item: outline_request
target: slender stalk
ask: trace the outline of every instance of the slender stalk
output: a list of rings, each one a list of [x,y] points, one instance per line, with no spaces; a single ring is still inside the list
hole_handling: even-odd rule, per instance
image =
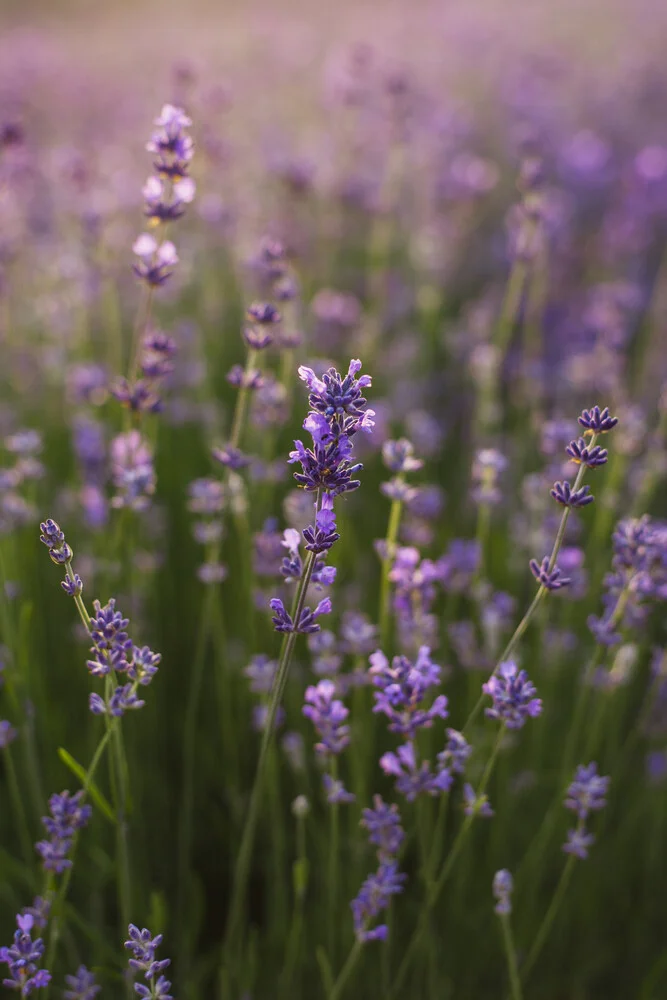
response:
[[[224,955],[227,960],[235,946],[245,903],[250,865],[261,801],[269,748],[274,735],[276,714],[284,693],[294,649],[297,633],[289,632],[285,639],[270,699],[249,806],[237,859],[232,895],[223,946]],[[305,604],[306,594],[315,564],[315,555],[309,552],[296,595],[292,618],[297,623]]]
[[[234,448],[239,448],[248,407],[249,399],[249,388],[243,383],[239,390],[236,402],[230,436],[230,446]],[[250,349],[248,351],[244,375],[247,376],[253,368],[257,355],[257,351]]]
[[[29,830],[24,803],[24,797],[21,793],[10,745],[4,747],[5,764],[13,810],[18,820],[19,837],[22,853],[27,866],[31,869],[34,859],[34,850]]]
[[[336,935],[338,916],[338,883],[340,876],[338,865],[339,845],[339,809],[337,801],[330,804],[330,837],[328,857],[328,955],[331,965],[335,967],[336,957]],[[336,782],[338,775],[338,763],[336,755],[332,755],[330,772],[332,781]]]
[[[517,644],[525,632],[541,602],[549,592],[546,587],[541,585],[527,611],[522,618],[495,666],[493,673],[497,670],[501,663],[509,659]],[[549,571],[554,568],[563,542],[571,508],[565,506],[549,560]],[[484,695],[480,695],[462,730],[465,733],[469,731],[481,709],[484,701]],[[573,492],[580,488],[587,467],[582,463],[579,468],[573,487]],[[597,439],[597,435],[592,435],[589,446],[593,447]]]
[[[503,300],[494,339],[503,357],[507,350],[518,315],[520,310],[529,273],[529,264],[524,260],[518,257],[513,262]]]
[[[403,504],[401,500],[392,500],[385,543],[385,554],[382,561],[380,589],[380,604],[378,617],[380,640],[380,648],[385,650],[389,641],[390,617],[390,574],[399,530]]]
[[[548,937],[564,896],[569,884],[576,861],[575,855],[570,854],[564,868],[550,905],[537,933],[534,943],[521,970],[521,980],[526,981],[536,962]]]
[[[65,873],[52,907],[52,913],[46,957],[45,968],[52,968],[54,958],[60,934],[60,922],[59,911],[62,911],[63,905],[66,898],[74,867],[73,861],[79,838],[79,831],[76,831],[72,840],[72,846],[69,853],[72,863]],[[84,778],[83,785],[83,799],[85,799],[93,780],[103,754],[111,738],[113,731],[120,719],[114,718],[100,741]]]
[[[503,941],[507,962],[510,981],[512,1000],[522,1000],[522,994],[516,952],[514,945],[509,914],[502,914],[500,918],[503,936]]]
[[[330,992],[328,1000],[339,1000],[350,976],[354,969],[362,951],[362,942],[357,938],[353,946],[348,955],[347,959]]]
[[[280,999],[290,997],[293,977],[298,955],[304,920],[304,904],[308,880],[308,863],[306,843],[305,816],[303,812],[299,812],[296,817],[297,821],[296,837],[297,843],[297,858],[293,865],[294,909],[287,946],[285,963],[280,981],[279,993]],[[299,995],[298,987],[295,995]]]
[[[187,903],[187,885],[190,860],[193,824],[195,752],[197,729],[197,715],[200,702],[205,662],[205,653],[215,588],[208,586],[198,632],[190,676],[183,734],[183,778],[179,838],[177,877],[177,912],[181,913],[185,912]],[[188,954],[186,948],[188,936],[184,934],[179,937],[182,949],[179,960],[179,974],[183,983],[187,981]]]
[[[431,911],[437,902],[465,843],[475,817],[473,813],[466,817],[460,828],[438,877],[431,884],[422,908],[420,918],[411,938],[389,995],[388,1000],[398,995],[404,983],[413,956],[429,921]],[[485,793],[507,728],[503,722],[500,729],[477,791],[477,796],[480,797]]]

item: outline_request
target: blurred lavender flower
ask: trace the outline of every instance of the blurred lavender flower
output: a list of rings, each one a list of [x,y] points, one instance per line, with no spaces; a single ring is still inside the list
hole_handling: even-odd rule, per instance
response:
[[[373,940],[385,940],[388,932],[387,925],[380,924],[371,929],[370,925],[381,912],[389,906],[392,895],[402,892],[406,876],[398,872],[397,861],[381,862],[377,872],[369,876],[363,884],[358,895],[351,903],[353,914],[354,929],[357,940],[363,943]]]
[[[16,739],[18,732],[14,726],[7,720],[0,720],[0,749],[5,749]]]
[[[497,671],[482,687],[483,693],[490,696],[494,704],[484,712],[487,716],[502,722],[510,729],[522,728],[527,718],[538,716],[542,710],[542,700],[533,697],[537,692],[524,670],[519,670],[515,663],[509,661],[500,663]]]
[[[143,233],[135,240],[132,249],[138,260],[133,266],[134,273],[150,287],[158,287],[162,285],[172,276],[175,265],[180,261],[174,245],[170,240],[159,244],[151,234]]]
[[[470,784],[466,783],[463,790],[464,800],[464,814],[469,817],[479,816],[483,818],[489,818],[493,817],[494,813],[486,794],[478,795]]]
[[[328,804],[349,804],[355,801],[356,796],[345,789],[343,782],[338,779],[334,779],[329,773],[323,773],[323,784]]]
[[[373,800],[373,808],[365,808],[362,813],[361,825],[368,831],[370,843],[377,846],[378,859],[381,863],[390,861],[392,857],[397,855],[405,837],[404,831],[401,825],[401,819],[397,804],[386,804],[380,795],[374,795]]]
[[[350,712],[336,696],[336,685],[330,680],[324,679],[315,686],[309,686],[305,693],[305,704],[302,709],[303,714],[312,721],[320,740],[315,746],[316,752],[322,756],[337,755],[350,743],[350,728],[345,722]]]
[[[419,728],[431,728],[434,718],[447,718],[447,697],[439,694],[429,709],[420,707],[429,688],[440,685],[441,668],[432,662],[429,648],[425,646],[420,648],[415,664],[402,655],[394,657],[391,664],[379,649],[369,657],[371,665],[369,672],[375,688],[373,712],[382,712],[390,720],[389,730],[413,739]]]
[[[84,792],[80,791],[71,796],[67,790],[60,794],[53,794],[49,800],[50,816],[42,818],[42,822],[50,836],[49,840],[36,843],[36,849],[41,856],[45,871],[60,874],[71,866],[72,862],[67,858],[76,832],[87,824],[92,814],[92,808],[83,802]]]
[[[151,449],[138,430],[132,430],[115,436],[111,444],[112,478],[117,492],[112,499],[111,503],[114,508],[127,508],[137,511],[147,510],[156,487],[156,480]]]
[[[439,768],[433,773],[428,761],[418,761],[417,751],[413,742],[408,742],[398,747],[397,753],[387,752],[380,759],[380,766],[385,774],[396,777],[396,789],[409,801],[413,801],[420,795],[425,794],[436,796],[449,791],[454,780],[448,767],[444,766],[439,754]]]
[[[94,974],[87,969],[85,965],[80,965],[75,975],[65,975],[65,981],[68,989],[63,992],[63,996],[64,1000],[94,1000],[94,997],[100,992],[101,988],[96,982]]]
[[[513,879],[511,874],[507,869],[503,869],[496,872],[493,879],[493,894],[497,902],[495,908],[495,912],[500,916],[508,916],[512,910],[511,897],[513,890]]]
[[[0,962],[8,966],[9,976],[3,980],[3,985],[18,992],[21,997],[26,997],[38,989],[47,987],[51,979],[51,974],[46,970],[38,969],[38,964],[43,957],[45,948],[41,938],[32,939],[32,931],[34,924],[34,918],[30,913],[16,916],[17,929],[14,934],[13,945],[0,948]]]
[[[563,850],[583,860],[587,859],[589,850],[596,838],[586,830],[585,825],[590,812],[601,810],[606,804],[606,797],[611,779],[607,776],[600,776],[597,771],[597,764],[593,762],[588,765],[580,765],[577,769],[573,780],[566,792],[565,807],[575,812],[578,818],[577,828],[569,830]]]
[[[566,587],[571,582],[569,578],[562,575],[561,571],[556,565],[550,570],[550,558],[546,555],[540,564],[532,558],[529,564],[531,572],[539,584],[548,590],[553,591]]]

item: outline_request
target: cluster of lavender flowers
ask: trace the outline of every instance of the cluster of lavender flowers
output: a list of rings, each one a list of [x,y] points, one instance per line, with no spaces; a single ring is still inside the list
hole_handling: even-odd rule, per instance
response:
[[[129,965],[132,970],[143,974],[148,986],[142,983],[134,983],[134,991],[143,1000],[174,1000],[169,992],[171,985],[170,981],[163,975],[164,971],[170,964],[170,959],[156,959],[156,952],[163,939],[161,934],[154,937],[147,928],[140,929],[131,923],[128,928],[129,938],[125,943],[125,948],[129,950],[132,956],[129,960]]]
[[[604,610],[601,616],[590,615],[588,619],[589,628],[599,643],[605,646],[614,646],[622,641],[622,628],[637,630],[645,623],[652,604],[667,601],[667,524],[645,516],[638,519],[626,519],[619,522],[612,536],[613,553],[612,562],[612,571],[605,577]]]
[[[294,473],[294,479],[305,491],[316,495],[314,523],[309,524],[302,533],[309,559],[308,577],[305,582],[332,583],[335,575],[324,565],[323,558],[338,539],[333,499],[342,494],[356,490],[361,482],[353,477],[362,469],[362,464],[353,462],[353,437],[360,430],[370,433],[374,425],[374,411],[366,406],[363,390],[372,383],[369,375],[356,376],[361,368],[361,361],[352,359],[345,377],[331,367],[319,379],[311,368],[299,367],[299,377],[308,385],[310,410],[302,426],[312,435],[312,446],[308,449],[301,440],[295,440],[295,449],[290,453],[289,462],[301,464],[301,472]],[[316,618],[331,611],[330,598],[323,599],[312,612],[309,607],[301,607],[297,621],[287,612],[281,599],[276,597],[270,601],[275,631],[309,633],[320,631]],[[298,550],[298,537],[288,529],[284,539],[289,554],[281,569],[286,579],[301,580],[305,571]]]
[[[582,765],[577,768],[574,778],[566,791],[565,806],[577,815],[577,827],[569,830],[566,842],[563,846],[564,851],[583,860],[587,858],[589,849],[595,841],[595,836],[586,830],[586,822],[591,812],[601,810],[605,805],[610,781],[610,777],[598,775],[597,763],[593,762],[588,765]]]
[[[195,183],[189,176],[189,167],[194,153],[194,143],[187,131],[192,122],[182,109],[166,104],[155,121],[156,129],[146,147],[155,157],[153,164],[155,172],[147,180],[143,190],[146,218],[152,227],[162,226],[166,229],[168,224],[180,218],[184,213],[186,205],[193,201],[195,190]],[[133,268],[138,277],[150,287],[159,287],[167,281],[179,259],[174,244],[166,239],[159,241],[147,232],[138,237],[133,246],[133,250],[138,259]]]
[[[361,823],[368,830],[369,842],[377,847],[378,869],[364,881],[357,896],[351,903],[355,936],[359,942],[364,943],[373,940],[386,940],[388,933],[387,924],[372,924],[381,913],[388,908],[393,896],[403,891],[406,875],[399,872],[397,857],[405,837],[398,808],[395,804],[388,804],[377,794],[373,801],[373,808],[364,808]]]
[[[94,692],[89,696],[89,708],[94,714],[120,717],[128,710],[140,709],[146,703],[137,696],[138,688],[150,685],[162,657],[147,646],[139,647],[133,644],[126,630],[129,622],[116,608],[116,602],[113,597],[103,607],[98,599],[93,602],[95,615],[89,616],[82,601],[83,581],[71,569],[73,550],[66,541],[64,533],[52,518],[40,524],[40,540],[46,545],[53,563],[66,566],[68,570],[61,584],[64,591],[73,598],[93,643],[86,665],[92,677],[109,679],[112,683],[104,697]],[[116,683],[120,674],[128,679],[124,684]]]

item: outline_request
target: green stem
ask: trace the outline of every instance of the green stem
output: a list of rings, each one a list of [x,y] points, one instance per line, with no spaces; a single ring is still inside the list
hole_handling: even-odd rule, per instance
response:
[[[34,849],[28,826],[24,803],[24,797],[21,793],[10,745],[7,745],[4,750],[8,784],[14,812],[18,819],[19,837],[23,856],[27,866],[31,869],[34,861]]]
[[[336,958],[336,933],[338,917],[337,901],[338,897],[338,883],[340,876],[338,864],[339,846],[339,809],[337,801],[330,804],[330,839],[328,855],[328,955],[331,966],[335,968]],[[332,755],[330,770],[332,781],[336,781],[338,777],[338,763],[336,755]]]
[[[357,938],[353,946],[348,955],[347,959],[330,992],[328,1000],[340,1000],[346,984],[360,956],[362,949],[362,942]]]
[[[539,929],[533,945],[521,970],[521,978],[526,981],[537,960],[548,937],[562,901],[569,884],[576,861],[575,855],[570,854],[562,872],[559,882],[550,905]]]
[[[50,927],[45,967],[52,968],[60,933],[60,916],[70,883],[74,867],[74,857],[78,843],[79,835],[78,830],[74,835],[69,856],[72,863],[65,873],[52,907],[52,917]],[[119,720],[114,718],[100,741],[85,776],[83,783],[83,800],[86,797],[105,749]]]
[[[187,912],[187,884],[189,871],[193,828],[195,754],[197,729],[197,715],[200,702],[204,671],[206,644],[215,592],[215,588],[210,585],[207,589],[203,611],[199,626],[189,683],[183,735],[183,778],[180,820],[177,879],[177,913]],[[179,974],[183,983],[187,982],[187,969],[189,958],[187,946],[189,941],[188,934],[181,934],[180,939],[182,949],[179,959]]]
[[[399,531],[403,503],[399,500],[392,500],[385,543],[385,555],[382,561],[380,589],[379,625],[380,643],[380,648],[385,650],[389,639],[390,615],[390,574]]]
[[[508,914],[502,914],[500,917],[503,935],[503,941],[507,962],[511,988],[512,1000],[522,1000],[522,994],[516,954],[510,922]]]
[[[247,411],[249,400],[249,390],[245,384],[245,377],[239,391],[234,412],[232,427],[230,437],[230,446],[233,448],[239,448]],[[257,353],[258,352],[250,348],[248,351],[244,376],[248,375],[254,366]]]
[[[419,921],[410,941],[392,988],[389,998],[395,997],[401,989],[409,969],[412,958],[430,919],[430,913],[437,902],[464,845],[476,814],[472,813],[465,818],[459,830],[441,871],[436,881],[432,882],[423,905]],[[477,793],[478,798],[485,794],[505,733],[506,726],[503,722],[500,728],[493,748],[482,777]]]
[[[237,943],[237,937],[245,903],[252,852],[263,791],[263,786],[269,749],[274,733],[276,715],[284,693],[297,636],[297,632],[289,632],[285,639],[269,703],[269,707],[260,747],[259,757],[238,856],[223,949],[227,961]],[[296,625],[305,604],[306,594],[315,564],[315,555],[309,552],[296,596],[292,617]]]
[[[541,602],[549,592],[545,586],[540,586],[530,606],[524,615],[500,657],[494,669],[493,674],[497,670],[500,664],[508,659],[511,655],[527,628]],[[549,560],[549,571],[553,570],[563,542],[571,508],[567,506],[563,512]],[[481,694],[464,726],[462,732],[467,733],[473,724],[484,702],[485,695]],[[587,467],[582,464],[579,468],[573,487],[573,492],[580,488]],[[593,435],[590,440],[589,448],[594,447],[598,435]]]

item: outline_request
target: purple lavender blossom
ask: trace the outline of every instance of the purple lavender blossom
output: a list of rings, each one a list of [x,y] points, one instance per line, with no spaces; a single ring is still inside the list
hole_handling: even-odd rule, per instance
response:
[[[612,417],[607,406],[601,411],[599,406],[595,405],[590,410],[584,409],[578,419],[580,425],[595,434],[606,433],[615,427],[618,422],[618,418]]]
[[[18,732],[14,726],[8,720],[0,720],[0,749],[5,749],[16,739]]]
[[[61,873],[71,866],[72,862],[67,858],[77,831],[87,825],[92,813],[92,808],[83,802],[84,794],[83,790],[71,795],[68,791],[52,795],[49,801],[51,816],[43,817],[42,822],[50,836],[49,840],[36,843],[36,849],[42,858],[44,869],[48,872]]]
[[[111,444],[112,477],[116,492],[110,504],[115,508],[127,508],[137,511],[146,510],[150,504],[150,498],[155,491],[156,481],[151,448],[136,429],[115,436]]]
[[[47,546],[51,560],[58,565],[63,565],[71,560],[73,556],[73,551],[66,541],[64,533],[56,522],[53,519],[49,518],[40,524],[40,541]]]
[[[174,244],[169,240],[159,244],[151,234],[143,233],[135,241],[132,248],[139,261],[133,265],[134,273],[150,287],[158,287],[164,284],[173,274],[173,269],[179,260]]]
[[[447,738],[447,742],[443,751],[437,757],[439,764],[442,769],[448,768],[453,772],[457,774],[463,774],[468,760],[472,752],[472,748],[462,733],[451,728],[447,728],[446,732]]]
[[[284,633],[295,632],[303,634],[308,634],[319,631],[321,626],[314,620],[322,614],[327,614],[331,612],[331,598],[326,598],[319,602],[314,611],[308,607],[304,607],[301,612],[297,623],[294,622],[291,616],[286,610],[282,601],[278,598],[269,600],[269,605],[273,611],[272,622],[276,631]]]
[[[591,811],[601,810],[606,804],[606,797],[611,779],[607,776],[599,776],[597,769],[597,764],[593,762],[588,765],[580,765],[575,772],[575,776],[566,793],[565,806],[575,812],[580,821],[585,821]]]
[[[564,851],[577,857],[582,860],[587,860],[589,849],[595,841],[595,836],[584,829],[577,828],[568,830],[566,842],[563,846]]]
[[[349,804],[355,801],[356,797],[354,794],[346,790],[342,781],[338,779],[334,779],[329,773],[323,773],[323,784],[328,804]]]
[[[489,818],[493,817],[494,813],[486,794],[478,795],[470,784],[466,783],[463,788],[464,802],[464,814],[468,817],[473,817],[478,816],[482,818]]]
[[[89,697],[89,707],[92,714],[103,715],[107,714],[113,717],[121,717],[129,710],[137,710],[145,706],[145,702],[137,697],[135,686],[131,682],[116,687],[109,698],[105,700],[96,693],[91,693]]]
[[[315,686],[309,686],[305,693],[305,704],[302,709],[303,714],[312,721],[320,740],[315,746],[316,752],[322,756],[337,755],[350,743],[350,728],[345,722],[349,715],[349,711],[340,699],[336,699],[336,684],[330,680],[324,679]]]
[[[380,649],[369,657],[371,665],[369,673],[377,689],[374,693],[374,712],[381,712],[390,719],[389,730],[413,739],[419,728],[430,728],[435,718],[447,718],[447,697],[439,694],[429,709],[419,707],[426,695],[428,689],[440,683],[441,668],[430,660],[430,649],[423,645],[414,664],[404,656],[394,656],[391,665]]]
[[[386,862],[397,855],[405,837],[404,831],[401,825],[401,819],[397,804],[386,804],[380,795],[375,795],[373,799],[373,808],[367,808],[363,809],[361,824],[368,831],[370,843],[376,845],[378,849],[377,854],[380,862]]]
[[[319,554],[328,551],[340,537],[336,529],[336,519],[333,507],[333,500],[329,495],[324,496],[321,508],[317,512],[315,518],[315,525],[308,525],[303,532],[303,536],[306,543],[305,548],[309,551]]]
[[[373,940],[385,940],[388,932],[387,925],[380,924],[371,929],[370,925],[381,912],[387,908],[393,895],[402,892],[406,876],[398,871],[397,861],[381,862],[377,872],[369,876],[363,884],[357,896],[351,903],[355,935],[358,941],[363,943]]]
[[[39,969],[38,965],[43,957],[45,948],[41,938],[32,939],[31,933],[35,922],[31,914],[19,914],[16,918],[17,928],[15,932],[12,945],[0,948],[0,963],[7,964],[10,975],[3,979],[3,985],[9,989],[16,990],[21,997],[26,997],[38,989],[47,987],[51,979],[51,975],[47,970]]]
[[[539,564],[535,559],[531,559],[529,564],[531,572],[540,585],[551,591],[555,591],[568,586],[570,582],[570,578],[563,576],[561,571],[556,565],[550,570],[550,558],[546,555]]]
[[[422,469],[424,462],[414,457],[414,447],[408,439],[401,438],[397,440],[387,440],[382,447],[382,455],[385,466],[392,472],[396,474],[404,474]]]
[[[137,983],[134,987],[136,994],[144,1000],[174,1000],[169,994],[171,984],[162,974],[170,964],[170,959],[156,960],[155,953],[162,941],[162,935],[157,935],[154,939],[147,928],[140,929],[131,923],[129,927],[129,938],[123,945],[133,954],[128,963],[133,970],[143,973],[145,979],[150,983],[150,989],[142,984]]]
[[[74,597],[80,595],[83,591],[83,583],[79,574],[75,574],[71,578],[69,574],[65,575],[64,581],[61,581],[61,587],[68,596]]]
[[[450,770],[440,762],[437,770],[432,773],[429,761],[418,761],[417,753],[414,743],[409,742],[398,747],[397,753],[387,752],[380,759],[380,766],[385,774],[396,777],[396,790],[404,795],[408,801],[413,801],[420,795],[425,794],[436,796],[449,791],[453,782]]]
[[[568,481],[556,481],[551,491],[551,495],[560,505],[570,508],[581,508],[593,502],[594,498],[590,493],[590,488],[587,484],[574,491]]]
[[[85,965],[80,965],[75,975],[65,975],[65,981],[68,989],[63,992],[63,996],[64,1000],[94,1000],[95,996],[100,992],[101,988],[96,982],[94,974],[87,969]]]
[[[513,890],[513,879],[511,873],[506,869],[502,869],[495,873],[492,886],[493,894],[496,900],[495,912],[500,916],[508,916],[512,910],[511,897]]]
[[[540,699],[533,697],[537,692],[524,670],[519,670],[515,663],[508,661],[500,664],[497,670],[482,687],[483,693],[490,696],[494,704],[485,710],[487,716],[502,722],[510,729],[522,728],[527,718],[538,716],[542,710],[542,703]]]
[[[583,438],[569,442],[565,450],[575,464],[582,464],[590,468],[597,468],[607,463],[608,459],[608,451],[602,448],[598,445],[591,447]]]

